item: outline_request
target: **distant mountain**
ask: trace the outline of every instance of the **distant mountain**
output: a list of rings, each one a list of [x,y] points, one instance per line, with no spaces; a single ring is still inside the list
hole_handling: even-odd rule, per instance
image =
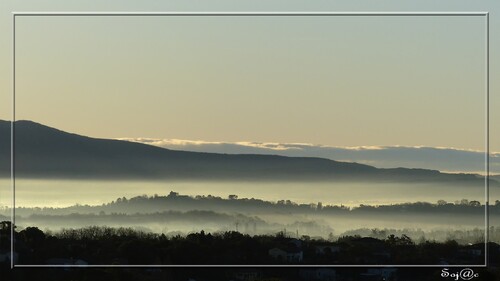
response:
[[[264,142],[236,142],[214,141],[150,138],[121,138],[120,140],[132,141],[174,150],[182,150],[198,152],[241,154],[269,154],[294,157],[318,157],[341,161],[355,162],[383,168],[403,167],[412,168],[423,168],[450,172],[455,173],[459,172],[468,173],[484,173],[485,165],[484,161],[485,157],[484,151],[450,147],[408,146],[393,145],[385,146],[365,146],[343,147],[310,143]],[[490,151],[489,168],[491,173],[500,174],[500,152]]]
[[[93,138],[65,132],[30,121],[15,121],[15,157],[16,177],[35,178],[114,179],[160,179],[193,180],[303,180],[311,181],[352,180],[420,182],[433,181],[460,183],[480,183],[483,179],[475,175],[467,174],[448,174],[433,170],[400,168],[392,169],[380,169],[362,164],[335,161],[323,158],[307,157],[290,157],[271,155],[206,153],[171,150],[149,145],[125,141]],[[10,122],[0,120],[0,177],[10,177]]]

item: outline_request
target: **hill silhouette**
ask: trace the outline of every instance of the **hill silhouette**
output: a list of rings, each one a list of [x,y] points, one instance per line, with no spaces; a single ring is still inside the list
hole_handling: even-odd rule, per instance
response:
[[[188,180],[335,180],[418,181],[449,181],[458,183],[471,182],[479,182],[483,180],[475,175],[467,174],[448,174],[433,170],[397,168],[393,169],[379,169],[368,165],[337,161],[314,157],[290,157],[273,155],[205,153],[171,150],[144,144],[118,140],[94,138],[66,132],[31,121],[15,121],[15,167],[16,177],[35,178],[114,179],[165,179]],[[0,120],[0,177],[10,177],[10,132],[11,122]]]

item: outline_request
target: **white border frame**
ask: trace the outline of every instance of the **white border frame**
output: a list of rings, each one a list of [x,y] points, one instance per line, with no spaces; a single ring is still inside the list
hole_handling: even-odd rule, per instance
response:
[[[480,265],[16,265],[14,262],[14,227],[11,228],[11,267],[38,268],[49,267],[54,268],[89,267],[100,268],[111,267],[134,268],[156,268],[160,267],[171,268],[200,267],[287,267],[295,268],[300,267],[310,268],[315,267],[394,267],[444,267],[448,268],[457,267],[487,267],[488,263],[489,221],[489,108],[489,12],[318,12],[312,11],[310,12],[12,12],[12,85],[12,110],[11,133],[11,184],[12,198],[11,219],[12,225],[15,225],[15,159],[14,155],[15,121],[16,65],[16,17],[53,16],[207,16],[211,17],[218,16],[370,16],[457,16],[461,17],[468,16],[476,16],[485,17],[485,108],[485,200],[485,233],[484,264]]]

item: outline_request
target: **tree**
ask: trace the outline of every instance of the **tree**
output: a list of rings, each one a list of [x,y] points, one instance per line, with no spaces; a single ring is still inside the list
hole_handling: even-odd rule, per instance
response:
[[[404,234],[400,237],[398,237],[393,234],[392,234],[387,237],[386,242],[390,245],[396,246],[399,245],[414,245],[414,243],[411,238]]]
[[[46,236],[45,233],[36,227],[27,227],[26,229],[22,230],[19,234],[23,237],[25,242],[31,245],[36,245],[44,241]]]
[[[330,232],[328,236],[328,241],[330,242],[334,242],[335,238],[332,232]]]
[[[474,201],[470,201],[469,204],[470,206],[477,207],[481,206],[481,203],[479,201],[473,200]]]
[[[9,221],[1,221],[0,224],[0,232],[3,233],[10,233],[11,231],[12,223]],[[14,226],[14,230],[16,228],[15,224]]]
[[[447,203],[447,201],[440,199],[442,200],[438,200],[437,203],[438,205],[443,206],[441,205],[446,205]]]

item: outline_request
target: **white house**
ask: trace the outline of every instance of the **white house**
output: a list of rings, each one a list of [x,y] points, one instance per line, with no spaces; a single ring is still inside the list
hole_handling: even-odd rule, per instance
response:
[[[288,249],[284,250],[279,248],[272,248],[268,252],[270,256],[276,259],[288,262],[301,262],[303,259],[303,253],[301,250],[297,249]]]

